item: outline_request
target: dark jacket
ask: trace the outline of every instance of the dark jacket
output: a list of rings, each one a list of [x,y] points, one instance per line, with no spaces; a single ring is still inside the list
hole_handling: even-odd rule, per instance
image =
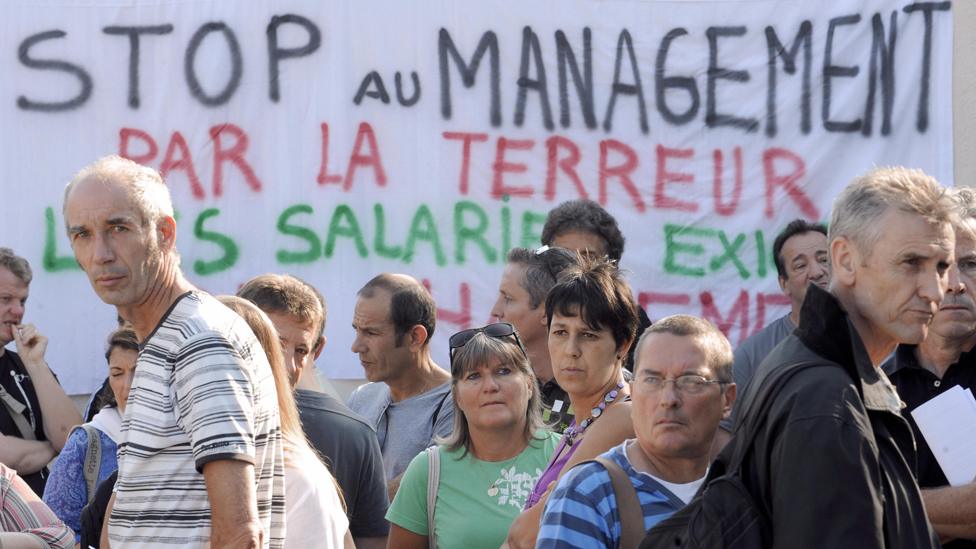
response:
[[[800,314],[800,327],[767,356],[741,398],[750,399],[772,369],[793,363],[807,362],[816,365],[797,372],[776,395],[743,467],[743,478],[771,520],[774,547],[795,549],[850,548],[938,548],[938,541],[926,517],[915,478],[915,452],[912,431],[899,412],[900,403],[895,392],[872,363],[861,340],[834,296],[811,284]]]

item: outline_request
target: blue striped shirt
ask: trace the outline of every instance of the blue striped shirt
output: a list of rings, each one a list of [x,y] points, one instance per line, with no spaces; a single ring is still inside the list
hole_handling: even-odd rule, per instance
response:
[[[609,474],[603,466],[596,463],[586,463],[570,470],[559,480],[546,505],[537,542],[537,548],[567,548],[617,547],[621,534],[620,517]],[[601,455],[614,461],[625,471],[636,491],[643,513],[645,530],[650,528],[685,505],[679,498],[648,474],[637,472],[630,463],[624,451],[626,442]]]

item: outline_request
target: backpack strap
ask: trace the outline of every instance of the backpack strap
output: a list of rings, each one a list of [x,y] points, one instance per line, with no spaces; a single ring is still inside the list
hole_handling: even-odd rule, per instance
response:
[[[439,484],[440,464],[440,458],[438,446],[431,446],[425,450],[427,454],[429,462],[429,466],[427,488],[427,508],[428,530],[428,545],[429,549],[437,549],[437,544],[435,530],[435,508]]]
[[[645,534],[643,512],[635,489],[628,476],[620,466],[611,459],[599,456],[591,460],[604,466],[610,477],[612,489],[614,493],[621,523],[621,534],[617,548],[630,549],[636,548]]]
[[[75,428],[80,428],[84,430],[87,435],[88,440],[83,467],[83,473],[87,487],[87,502],[91,502],[94,497],[97,488],[101,457],[101,442],[99,432],[95,427],[89,424],[83,424]]]
[[[431,419],[432,439],[437,436],[436,429],[437,423],[443,408],[444,404],[450,395],[451,397],[451,393],[449,390],[440,400]]]

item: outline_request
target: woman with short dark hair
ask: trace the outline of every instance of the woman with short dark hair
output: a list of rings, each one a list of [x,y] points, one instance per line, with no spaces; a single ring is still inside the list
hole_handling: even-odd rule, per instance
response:
[[[452,396],[456,407],[453,432],[437,447],[431,448],[415,457],[404,473],[399,490],[386,515],[391,524],[389,547],[425,549],[430,546],[496,549],[502,544],[509,526],[528,497],[530,489],[552,454],[559,436],[541,429],[540,398],[536,380],[517,333],[510,323],[499,323],[455,333],[450,339],[451,350]],[[427,504],[435,500],[433,509]]]
[[[635,436],[630,416],[629,387],[624,383],[623,366],[636,335],[638,313],[631,289],[614,263],[604,258],[582,258],[580,264],[564,271],[546,298],[546,313],[549,330],[548,342],[554,377],[567,393],[576,418],[565,432],[550,462],[535,486],[524,511],[513,524],[508,540],[510,547],[534,547],[542,513],[549,489],[562,474],[578,463],[591,459]]]

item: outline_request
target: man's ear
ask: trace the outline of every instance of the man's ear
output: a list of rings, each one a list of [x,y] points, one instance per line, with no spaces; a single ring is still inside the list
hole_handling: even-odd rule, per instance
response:
[[[327,339],[323,334],[317,341],[313,350],[313,360],[317,360],[321,354],[324,349]]]
[[[849,287],[855,284],[857,266],[860,262],[860,255],[854,243],[846,237],[841,236],[834,239],[830,244],[830,255],[832,270],[831,277],[833,282]]]
[[[409,347],[412,352],[420,352],[427,341],[428,333],[425,327],[419,324],[412,327],[408,333],[409,341]]]
[[[726,386],[723,395],[723,413],[722,418],[724,419],[729,418],[737,397],[737,387],[735,383],[731,383]]]
[[[781,276],[777,276],[777,279],[781,292],[786,293],[786,283],[787,279]]]
[[[541,306],[537,307],[539,316],[538,317],[538,321],[540,325],[548,327],[548,320],[546,315],[544,303],[539,305]]]
[[[170,216],[162,216],[156,223],[156,227],[158,242],[160,249],[168,251],[175,248],[177,229],[176,222],[174,218]]]

